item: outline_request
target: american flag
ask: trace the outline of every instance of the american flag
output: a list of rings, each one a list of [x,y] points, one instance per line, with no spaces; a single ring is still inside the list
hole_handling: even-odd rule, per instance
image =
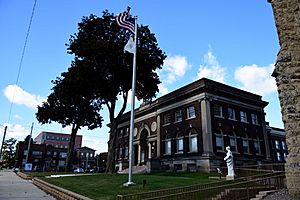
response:
[[[127,10],[128,11],[125,11],[116,16],[116,20],[119,26],[126,29],[130,31],[134,34],[135,34],[135,19],[129,14],[130,8],[129,6]]]

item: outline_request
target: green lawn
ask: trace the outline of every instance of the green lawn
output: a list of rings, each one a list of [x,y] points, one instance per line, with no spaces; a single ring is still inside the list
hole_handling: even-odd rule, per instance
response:
[[[212,180],[207,177],[217,175],[200,172],[190,173],[184,172],[176,173],[165,173],[145,174],[133,175],[133,180],[136,185],[135,186],[125,187],[123,185],[128,179],[128,175],[124,174],[96,174],[88,176],[65,177],[55,178],[43,178],[43,180],[56,185],[91,198],[94,199],[116,199],[117,194],[126,194],[137,193],[168,188],[198,184],[203,184],[212,182],[217,180]],[[143,188],[143,180],[146,180],[146,184],[145,188]]]

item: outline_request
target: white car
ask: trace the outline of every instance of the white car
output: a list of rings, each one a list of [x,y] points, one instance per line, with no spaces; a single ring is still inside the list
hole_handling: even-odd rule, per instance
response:
[[[76,173],[83,173],[84,171],[84,169],[82,168],[74,168],[73,172]]]

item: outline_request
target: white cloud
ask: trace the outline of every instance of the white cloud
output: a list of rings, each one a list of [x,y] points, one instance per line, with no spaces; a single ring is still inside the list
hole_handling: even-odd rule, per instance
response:
[[[276,81],[275,80],[271,75],[274,69],[274,64],[270,64],[269,66],[261,67],[260,67],[255,64],[248,66],[243,66],[236,69],[235,74],[234,76],[236,81],[240,82],[242,84],[241,88],[244,90],[252,92],[257,94],[264,95],[268,95],[276,91],[277,91]]]
[[[186,58],[186,57],[178,55],[174,55],[176,56],[168,56],[165,61],[164,64],[164,65],[160,73],[161,74],[163,78],[162,82],[165,84],[169,84],[173,83],[176,79],[176,78],[184,76],[187,70],[189,70],[191,67]]]
[[[30,130],[25,128],[25,127],[19,124],[11,125],[13,124],[6,124],[1,127],[0,128],[0,134],[1,140],[0,142],[2,143],[3,134],[4,132],[4,127],[7,126],[7,130],[5,140],[12,138],[14,138],[18,140],[22,140],[23,141],[26,137],[26,136],[30,134]]]
[[[158,85],[159,91],[160,94],[163,95],[167,94],[169,92],[167,87],[163,86],[165,85],[161,83],[161,84]]]
[[[225,77],[226,71],[224,67],[221,67],[217,59],[213,54],[211,50],[209,50],[204,56],[204,64],[202,65],[200,65],[197,75],[196,79],[207,78],[223,83],[225,83]]]
[[[39,104],[40,106],[42,102],[47,100],[45,99],[47,98],[42,97],[39,95],[30,94],[30,93],[24,90],[20,87],[16,85],[8,85],[4,90],[4,94],[9,101],[15,103],[15,104],[24,105],[31,108],[36,109]]]
[[[91,136],[87,136],[83,135],[83,137],[82,146],[86,146],[95,150],[97,154],[101,152],[106,152],[107,150],[107,146],[108,136],[107,138],[101,137]]]
[[[22,117],[20,115],[16,114],[13,116],[17,119],[22,119]]]

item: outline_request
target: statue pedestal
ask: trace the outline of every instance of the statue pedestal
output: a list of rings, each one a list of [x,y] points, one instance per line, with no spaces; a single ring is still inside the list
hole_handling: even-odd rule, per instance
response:
[[[227,180],[234,180],[234,176],[228,176],[227,174],[226,179]]]

